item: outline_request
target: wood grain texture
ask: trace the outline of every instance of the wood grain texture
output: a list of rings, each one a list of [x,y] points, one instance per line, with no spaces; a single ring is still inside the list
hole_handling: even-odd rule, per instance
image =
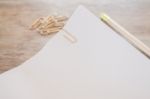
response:
[[[44,37],[39,35],[38,33],[31,31],[28,29],[31,23],[36,19],[40,17],[49,15],[54,14],[57,12],[58,14],[70,16],[73,12],[77,6],[81,4],[84,5],[94,13],[98,15],[102,12],[106,13],[125,28],[148,46],[150,47],[150,10],[149,12],[150,6],[150,1],[148,0],[73,0],[20,0],[0,0],[0,73],[1,73],[17,66],[34,55],[34,54],[38,52],[52,36],[52,35]]]

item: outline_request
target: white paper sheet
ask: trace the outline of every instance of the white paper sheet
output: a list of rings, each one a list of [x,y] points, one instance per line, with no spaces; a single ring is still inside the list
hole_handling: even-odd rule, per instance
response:
[[[33,57],[21,65],[16,68],[4,73],[0,77],[0,99],[150,99],[150,60],[142,54],[130,44],[107,26],[102,22],[95,16],[81,5],[74,13],[68,22],[64,29],[71,33],[77,40],[74,44],[67,40],[64,36],[64,31],[59,32],[54,38],[50,40],[42,50]]]

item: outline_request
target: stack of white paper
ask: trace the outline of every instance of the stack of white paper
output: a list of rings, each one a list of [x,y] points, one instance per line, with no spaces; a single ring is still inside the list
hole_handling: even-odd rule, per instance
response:
[[[125,40],[117,34],[86,9],[84,7],[80,6],[75,12],[70,19],[64,29],[78,40],[74,43],[71,42],[63,36],[66,35],[64,31],[59,32],[55,37],[51,39],[41,51],[33,57],[18,67],[2,74],[0,77],[0,99],[150,99],[150,60],[133,47]]]

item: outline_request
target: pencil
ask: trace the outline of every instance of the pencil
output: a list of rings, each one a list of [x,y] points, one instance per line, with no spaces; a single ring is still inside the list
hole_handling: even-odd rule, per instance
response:
[[[141,41],[134,36],[121,26],[107,15],[105,14],[101,14],[100,18],[102,18],[100,19],[108,25],[114,30],[122,36],[135,47],[143,53],[149,58],[150,58],[150,48]]]

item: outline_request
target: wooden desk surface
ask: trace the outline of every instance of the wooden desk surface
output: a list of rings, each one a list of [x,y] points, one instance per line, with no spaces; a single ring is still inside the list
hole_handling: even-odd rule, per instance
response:
[[[56,12],[62,15],[65,15],[70,16],[78,5],[80,4],[84,5],[92,11],[97,15],[99,16],[100,12],[105,12],[130,32],[132,33],[138,38],[150,47],[150,1],[148,0],[94,0],[74,0],[76,1],[68,0],[15,0],[1,0],[0,3],[0,73],[1,73],[15,67],[23,62],[28,59],[41,49],[45,44],[51,37],[51,35],[46,37],[41,36],[37,33],[29,30],[28,28],[32,22],[33,21],[37,18],[44,16],[45,16],[56,13]]]

